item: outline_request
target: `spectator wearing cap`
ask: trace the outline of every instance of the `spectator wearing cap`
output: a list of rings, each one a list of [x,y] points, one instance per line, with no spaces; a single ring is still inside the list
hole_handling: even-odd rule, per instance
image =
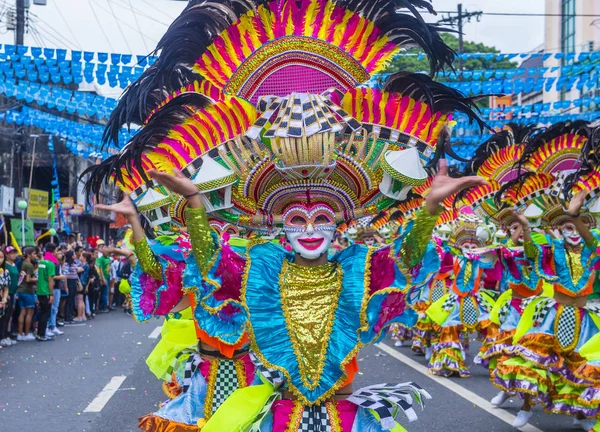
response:
[[[17,290],[17,294],[20,311],[18,322],[18,340],[23,341],[28,341],[35,340],[35,336],[31,332],[32,319],[34,314],[34,310],[36,302],[36,290],[37,278],[35,274],[35,267],[36,261],[35,248],[31,247],[26,247],[23,252],[24,257],[19,278],[20,283]]]

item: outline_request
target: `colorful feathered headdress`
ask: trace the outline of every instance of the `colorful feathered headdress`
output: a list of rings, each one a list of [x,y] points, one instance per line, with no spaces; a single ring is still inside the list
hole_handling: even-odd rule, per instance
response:
[[[120,185],[131,181],[128,176],[145,170],[145,157],[160,171],[182,170],[198,187],[207,210],[216,219],[250,227],[270,225],[281,222],[281,216],[293,205],[329,207],[340,221],[377,214],[395,203],[394,185],[384,197],[379,189],[387,176],[396,181],[407,178],[386,159],[388,149],[418,150],[424,156],[430,155],[453,110],[460,110],[479,122],[471,99],[423,75],[395,75],[381,93],[357,89],[404,48],[420,48],[428,57],[432,74],[452,62],[454,52],[440,39],[438,26],[425,23],[417,9],[432,7],[426,0],[364,0],[339,2],[331,0],[224,0],[220,2],[191,1],[158,44],[159,59],[125,94],[107,128],[107,139],[121,126],[135,123],[143,127],[117,155],[92,171],[91,189],[96,191],[102,182],[113,177]],[[169,206],[172,220],[183,225],[186,200],[180,196]],[[418,155],[414,166],[423,169]]]

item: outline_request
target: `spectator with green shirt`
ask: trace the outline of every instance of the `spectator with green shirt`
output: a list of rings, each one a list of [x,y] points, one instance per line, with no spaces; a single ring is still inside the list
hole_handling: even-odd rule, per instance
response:
[[[56,274],[56,268],[54,262],[43,258],[39,263],[38,267],[37,296],[39,304],[39,314],[37,334],[37,341],[49,341],[53,339],[53,335],[47,334],[47,327],[49,319],[51,315],[52,306],[54,301],[54,294],[53,290],[54,286],[54,278]]]
[[[103,240],[99,240],[97,244],[99,255],[96,261],[96,265],[100,268],[100,281],[101,285],[100,300],[100,312],[109,312],[109,287],[108,283],[110,280],[110,268],[111,260],[109,254],[103,254],[103,250],[105,247],[105,243]]]
[[[22,341],[30,341],[35,340],[35,336],[31,332],[31,327],[36,301],[36,285],[38,280],[35,274],[35,265],[36,261],[35,248],[29,246],[24,249],[23,253],[24,259],[21,267],[21,271],[19,277],[19,285],[17,290],[17,294],[19,306],[21,308],[18,321],[18,336],[17,340]]]

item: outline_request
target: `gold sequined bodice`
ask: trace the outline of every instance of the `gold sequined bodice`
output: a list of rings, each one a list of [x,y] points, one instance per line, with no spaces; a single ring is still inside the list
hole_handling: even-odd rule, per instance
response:
[[[567,256],[567,262],[571,278],[574,285],[578,284],[584,272],[584,270],[581,261],[581,251],[573,250],[569,248],[564,248]]]
[[[280,282],[281,301],[287,328],[299,366],[302,381],[306,387],[313,389],[317,387],[323,370],[333,324],[333,318],[338,306],[338,301],[342,287],[342,271],[339,265],[330,263],[323,265],[311,267],[300,266],[286,261],[281,269]]]

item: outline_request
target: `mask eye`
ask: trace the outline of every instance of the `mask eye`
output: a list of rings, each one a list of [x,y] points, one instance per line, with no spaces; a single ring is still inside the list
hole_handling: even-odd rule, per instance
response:
[[[305,218],[301,216],[297,215],[296,215],[290,220],[290,224],[298,226],[301,226],[306,225],[307,222]]]
[[[315,224],[323,225],[324,224],[331,224],[332,222],[330,218],[326,215],[322,214],[317,216],[316,215],[315,221],[314,219]]]

